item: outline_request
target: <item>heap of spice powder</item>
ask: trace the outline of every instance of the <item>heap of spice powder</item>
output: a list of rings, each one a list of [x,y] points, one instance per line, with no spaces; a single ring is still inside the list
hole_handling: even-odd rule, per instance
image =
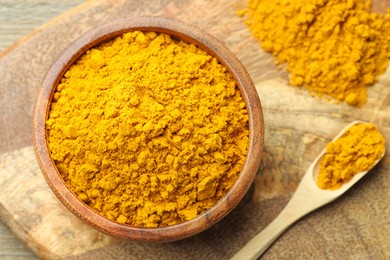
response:
[[[234,184],[245,162],[249,140],[248,117],[245,103],[231,73],[217,59],[194,45],[176,40],[165,34],[138,31],[126,33],[95,48],[90,49],[65,73],[54,94],[47,122],[48,141],[51,155],[68,187],[83,201],[99,213],[115,221],[139,227],[157,227],[174,225],[194,218],[214,205]]]
[[[379,76],[386,70],[390,53],[390,14],[379,14],[371,12],[371,1],[360,0],[248,0],[248,8],[238,13],[242,15],[247,12],[247,22],[254,37],[259,40],[261,45],[264,50],[273,54],[277,64],[287,63],[286,68],[290,75],[290,84],[294,86],[302,86],[312,94],[340,101],[344,101],[353,106],[360,106],[367,102],[367,87],[376,82]]]
[[[317,179],[318,186],[322,189],[338,189],[345,183],[350,181],[354,175],[371,169],[376,163],[376,161],[382,157],[385,151],[385,139],[373,123],[360,123],[348,129],[341,137],[327,145],[325,153],[320,163],[319,173]]]

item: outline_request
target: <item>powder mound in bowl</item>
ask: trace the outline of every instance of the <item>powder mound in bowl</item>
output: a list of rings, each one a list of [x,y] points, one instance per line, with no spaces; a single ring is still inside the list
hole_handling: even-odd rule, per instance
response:
[[[96,211],[112,220],[136,227],[161,227],[175,225],[192,219],[213,206],[234,184],[245,162],[249,140],[248,116],[244,100],[234,79],[226,67],[219,63],[217,59],[194,45],[174,39],[167,34],[135,31],[126,33],[89,50],[76,61],[63,76],[54,94],[46,125],[50,153],[61,175],[69,188],[83,201]]]

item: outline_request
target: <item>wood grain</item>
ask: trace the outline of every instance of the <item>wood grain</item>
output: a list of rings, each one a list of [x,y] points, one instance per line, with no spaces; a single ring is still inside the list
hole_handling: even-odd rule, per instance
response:
[[[83,0],[57,1],[46,0],[0,0],[0,52],[14,44],[17,41],[23,41],[28,33],[69,9],[83,2]],[[14,234],[12,234],[6,226],[0,221],[0,259],[36,259],[36,256],[16,239]]]
[[[362,108],[354,108],[317,99],[300,90],[287,85],[287,75],[276,68],[270,55],[262,51],[255,40],[251,37],[244,23],[234,12],[246,1],[228,2],[220,0],[146,1],[109,1],[100,0],[87,3],[48,25],[4,54],[0,59],[0,102],[4,104],[0,118],[2,129],[0,140],[0,218],[23,240],[25,244],[41,257],[52,258],[70,257],[77,259],[93,258],[116,259],[227,259],[276,217],[291,196],[310,163],[332,138],[348,123],[355,120],[373,121],[386,137],[390,137],[390,118],[388,114],[390,107],[390,70],[370,89],[368,103]],[[130,17],[136,15],[154,15],[172,17],[191,23],[205,29],[223,42],[238,56],[256,83],[264,111],[265,127],[265,152],[260,172],[256,178],[253,190],[243,202],[225,218],[211,228],[194,237],[173,243],[157,244],[147,244],[115,239],[102,234],[87,226],[66,210],[50,191],[37,166],[31,145],[31,119],[34,98],[38,91],[40,83],[50,65],[61,50],[81,33],[99,24],[121,17]],[[263,259],[390,259],[390,222],[386,216],[390,216],[390,158],[387,154],[381,164],[336,202],[309,215],[288,230],[264,255]]]
[[[0,258],[3,259],[17,259],[15,260],[22,259],[37,259],[35,255],[21,243],[16,239],[14,234],[10,232],[8,228],[2,223],[0,223]]]
[[[0,3],[0,27],[0,50],[7,48],[14,44],[17,40],[22,41],[24,36],[41,26],[45,23],[61,14],[71,8],[83,2],[83,0],[55,1],[48,0],[1,0]]]

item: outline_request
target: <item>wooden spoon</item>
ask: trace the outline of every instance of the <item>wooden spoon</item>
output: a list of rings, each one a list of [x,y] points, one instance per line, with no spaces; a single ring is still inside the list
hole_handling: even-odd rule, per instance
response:
[[[339,189],[333,190],[323,190],[318,187],[316,181],[319,170],[320,160],[326,151],[326,147],[317,158],[311,164],[290,201],[278,216],[260,233],[253,238],[239,251],[233,256],[232,260],[256,259],[263,254],[272,243],[290,226],[295,222],[307,214],[320,207],[335,200],[344,193],[357,182],[383,158],[385,151],[369,170],[357,174],[348,182],[342,185]],[[343,129],[333,140],[334,141],[342,136],[346,130],[356,124],[363,123],[367,123],[360,121],[354,121]]]

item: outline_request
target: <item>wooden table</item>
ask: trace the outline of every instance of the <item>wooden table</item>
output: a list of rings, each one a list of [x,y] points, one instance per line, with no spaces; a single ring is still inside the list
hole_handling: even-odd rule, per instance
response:
[[[44,0],[35,0],[31,1],[21,0],[0,0],[0,29],[0,52],[4,50],[38,27],[71,8],[83,2],[83,0],[56,1]],[[36,256],[20,242],[10,230],[0,221],[0,258],[21,259],[36,259]]]
[[[0,54],[0,97],[2,104],[0,114],[0,217],[25,244],[41,257],[115,258],[174,259],[227,259],[276,217],[289,200],[310,163],[325,146],[345,125],[354,120],[374,121],[386,137],[390,138],[390,68],[369,92],[368,102],[363,108],[355,108],[342,104],[334,104],[311,96],[305,92],[287,85],[287,75],[275,66],[271,56],[263,51],[249,33],[243,20],[236,15],[236,11],[245,4],[245,0],[230,1],[220,0],[177,0],[125,1],[97,0],[88,2],[35,31],[31,36],[21,41],[10,50]],[[55,197],[45,182],[37,165],[31,143],[31,118],[33,102],[43,76],[59,52],[81,33],[98,24],[120,17],[130,17],[136,15],[154,15],[171,17],[191,23],[208,31],[223,42],[233,51],[246,67],[257,87],[264,111],[265,123],[265,150],[261,168],[252,189],[243,202],[223,220],[208,230],[192,238],[169,244],[145,244],[115,239],[96,231],[82,222],[69,212]],[[368,259],[390,259],[390,206],[390,157],[388,153],[380,164],[367,176],[337,201],[309,215],[288,230],[264,255],[264,259]],[[31,254],[20,251],[21,245],[12,244],[4,247],[0,240],[0,248],[5,256],[12,258],[35,257]],[[48,3],[42,5],[36,4],[37,13],[27,9],[28,14],[34,18],[48,15],[51,8],[41,11]],[[9,0],[6,5],[21,10],[26,8],[26,4]],[[375,0],[377,9],[382,9],[390,4],[390,0]],[[19,18],[15,29],[31,23]],[[63,4],[63,9],[79,1],[75,0]],[[55,2],[52,10],[57,10],[63,3]],[[1,231],[2,239],[8,239],[9,235]],[[16,14],[8,11],[8,19]],[[0,12],[0,20],[4,17]]]

